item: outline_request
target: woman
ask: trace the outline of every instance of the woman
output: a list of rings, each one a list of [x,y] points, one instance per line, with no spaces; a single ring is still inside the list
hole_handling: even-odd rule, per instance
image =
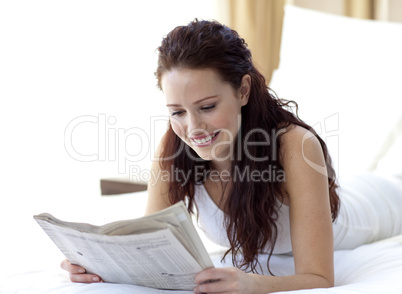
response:
[[[337,248],[350,248],[345,232],[353,222],[335,221],[340,211],[340,204],[334,172],[326,145],[317,135],[311,127],[298,118],[292,111],[291,104],[297,106],[296,102],[277,99],[266,86],[264,78],[253,65],[250,52],[245,43],[236,32],[216,22],[194,20],[189,25],[175,28],[164,38],[159,49],[159,60],[156,74],[159,88],[164,92],[170,115],[170,126],[158,148],[151,172],[171,171],[170,179],[150,182],[148,186],[149,195],[146,214],[154,213],[181,200],[187,200],[189,212],[197,210],[200,225],[214,241],[229,248],[226,254],[231,254],[234,267],[205,269],[197,275],[195,293],[263,293],[310,288],[329,287],[334,286],[334,266],[333,262],[334,238]],[[263,266],[258,261],[258,253],[294,253],[295,275],[281,277],[258,274],[258,269]],[[97,275],[81,274],[86,270],[63,260],[62,267],[70,272],[71,280],[79,282],[102,281]],[[364,231],[363,237],[355,239],[354,247],[379,238],[370,231]],[[402,233],[402,228],[397,227],[387,235]]]

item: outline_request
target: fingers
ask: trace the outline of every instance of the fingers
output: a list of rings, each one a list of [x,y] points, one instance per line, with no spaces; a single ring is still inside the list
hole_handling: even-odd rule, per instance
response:
[[[86,271],[83,267],[76,265],[72,264],[66,259],[62,261],[60,265],[62,269],[63,269],[67,271],[71,274],[82,274],[86,272]]]
[[[202,271],[195,276],[195,280],[194,280],[197,285],[195,289],[194,290],[195,293],[210,293],[223,292],[225,291],[227,287],[227,283],[226,283],[221,280],[225,278],[224,277],[225,273],[221,271],[223,270],[221,269],[211,268]]]
[[[72,282],[83,283],[90,283],[103,282],[101,278],[98,276],[90,274],[70,274],[70,279]]]
[[[218,280],[220,281],[214,280],[216,281],[212,281],[204,283],[199,284],[194,290],[195,293],[214,293],[227,292],[229,293],[231,289],[230,285],[228,285],[228,283],[224,281]]]
[[[199,293],[250,293],[249,289],[253,289],[253,285],[252,280],[248,275],[239,269],[232,267],[225,268],[211,268],[204,270],[197,274],[195,278],[195,282],[197,285],[194,290],[194,292]]]
[[[199,284],[207,281],[214,280],[222,279],[224,275],[224,272],[221,270],[223,269],[215,268],[209,268],[202,271],[195,276],[195,280],[194,280],[196,284]]]
[[[99,276],[92,274],[85,274],[86,270],[82,267],[77,265],[72,264],[66,259],[60,263],[61,268],[69,272],[71,282],[87,283],[102,282],[103,282],[101,278]]]

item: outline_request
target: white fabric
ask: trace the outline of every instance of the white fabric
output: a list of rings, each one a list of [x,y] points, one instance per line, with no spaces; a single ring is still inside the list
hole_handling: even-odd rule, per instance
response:
[[[393,144],[389,147],[387,151],[381,158],[378,162],[377,167],[375,171],[380,174],[391,175],[395,176],[402,179],[402,151],[401,153],[402,147],[402,117],[399,123],[394,129],[396,137],[392,138]],[[396,129],[399,127],[399,130]]]
[[[391,131],[402,117],[402,91],[400,85],[400,77],[402,77],[402,37],[402,24],[398,23],[364,20],[320,12],[287,5],[285,11],[281,47],[279,69],[274,72],[270,87],[282,98],[294,100],[299,104],[299,116],[313,127],[327,143],[338,175],[342,177],[365,171],[371,171],[376,165],[382,150],[388,149],[384,145]]]
[[[392,177],[384,177],[371,173],[363,173],[365,174],[356,175],[340,182],[340,186],[341,208],[340,213],[334,225],[334,235],[335,249],[353,249],[365,244],[394,236],[402,233],[402,180]]]
[[[59,266],[62,256],[57,248],[35,223],[30,214],[31,234],[27,243],[27,234],[15,234],[3,237],[12,239],[15,244],[23,244],[24,251],[9,251],[10,260],[2,260],[2,265],[0,273],[0,293],[5,294],[29,293],[40,294],[71,294],[75,293],[90,294],[97,293],[101,294],[118,293],[153,293],[157,294],[180,293],[163,291],[129,285],[107,284],[81,284],[69,282],[67,273],[61,270]],[[327,294],[334,293],[339,294],[362,293],[367,294],[402,293],[402,284],[400,280],[402,273],[402,234],[398,238],[362,246],[352,250],[335,251],[335,265],[336,287],[331,289],[301,290],[296,293],[318,293]],[[91,222],[98,224],[120,219],[137,217],[142,215],[145,206],[147,193],[141,192],[118,196],[81,198],[80,209],[66,208],[66,202],[58,211],[55,207],[49,211],[66,219]],[[271,268],[275,275],[286,275],[294,273],[293,256],[281,255],[274,255],[271,259]],[[201,238],[209,251],[214,252],[212,256],[215,266],[227,266],[231,265],[229,261],[225,264],[221,264],[222,249],[212,244],[200,231]],[[266,261],[266,256],[261,256],[261,265]],[[21,259],[18,254],[23,254]],[[70,218],[74,213],[74,219]]]
[[[204,186],[205,185],[195,185],[195,199],[197,208],[199,215],[198,220],[198,224],[200,228],[211,241],[223,247],[230,247],[224,225],[224,213],[213,201],[210,197]],[[277,241],[273,253],[276,254],[281,254],[290,253],[292,250],[290,236],[289,207],[285,205],[281,205],[278,200],[278,205],[279,205],[277,225],[278,231]],[[267,248],[264,252],[268,252]]]
[[[399,237],[359,247],[353,250],[343,250],[335,252],[335,287],[328,289],[303,290],[288,292],[279,292],[284,294],[291,293],[344,294],[386,294],[402,293],[402,285],[400,281],[402,274],[402,234]],[[0,276],[0,293],[5,294],[71,294],[78,293],[82,294],[139,293],[166,294],[174,294],[178,293],[189,294],[194,292],[188,291],[167,291],[151,289],[131,285],[113,284],[82,284],[69,282],[67,274],[61,271],[49,271],[45,270],[29,271],[22,270],[16,273],[11,273]],[[289,275],[294,273],[293,258],[287,255],[274,255],[271,259],[271,266],[275,275]],[[221,255],[217,254],[212,256],[214,263],[217,267],[230,266],[230,262],[224,263],[219,262]],[[261,263],[266,262],[266,256],[261,256]]]
[[[365,244],[394,236],[402,233],[402,180],[391,177],[387,178],[369,173],[351,177],[341,182],[340,194],[341,202],[341,207],[339,215],[333,226],[334,230],[334,245],[336,250],[343,249],[353,249]],[[198,222],[200,227],[208,238],[221,246],[229,247],[226,231],[224,227],[224,213],[216,206],[203,185],[197,185],[195,191],[195,198],[199,214]],[[289,217],[289,208],[283,204],[278,211],[278,219],[276,223],[278,227],[278,236],[273,253],[280,254],[292,252]]]

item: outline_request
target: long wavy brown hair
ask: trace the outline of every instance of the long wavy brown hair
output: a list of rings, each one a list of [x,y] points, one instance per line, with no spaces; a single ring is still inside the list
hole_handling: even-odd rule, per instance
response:
[[[233,264],[242,269],[255,272],[257,265],[261,266],[258,261],[258,254],[267,247],[270,258],[277,239],[277,228],[276,223],[279,207],[276,200],[284,197],[281,187],[283,183],[279,180],[259,181],[240,181],[233,178],[233,174],[248,170],[249,172],[275,170],[277,175],[283,168],[280,161],[275,155],[280,149],[280,135],[276,136],[276,141],[262,147],[255,144],[247,146],[248,153],[256,158],[269,158],[257,161],[244,154],[244,145],[243,134],[248,134],[249,142],[266,142],[267,138],[262,132],[249,132],[253,130],[279,131],[293,125],[297,125],[311,131],[320,142],[326,162],[332,220],[336,219],[340,205],[332,162],[325,143],[310,126],[303,122],[297,115],[297,102],[279,99],[267,85],[264,77],[253,65],[251,53],[243,39],[239,37],[237,32],[215,21],[200,21],[196,19],[185,26],[176,27],[164,38],[158,50],[159,56],[156,74],[159,88],[161,88],[161,78],[164,73],[173,69],[183,68],[192,69],[214,69],[224,81],[230,83],[234,90],[239,89],[242,77],[247,74],[251,76],[251,86],[248,104],[242,107],[240,131],[235,140],[233,154],[241,154],[232,158],[231,173],[232,177],[223,206],[225,214],[225,226],[230,246],[224,257],[231,252]],[[206,175],[211,168],[210,162],[202,159],[177,136],[170,126],[165,135],[162,151],[160,165],[163,170],[170,171],[174,168],[185,171],[185,175],[190,175],[189,181],[183,174],[177,173],[174,180],[170,181],[168,194],[171,205],[187,198],[189,211],[193,212],[195,185],[202,183],[207,177],[199,175],[201,167]],[[269,271],[269,258],[267,266]]]

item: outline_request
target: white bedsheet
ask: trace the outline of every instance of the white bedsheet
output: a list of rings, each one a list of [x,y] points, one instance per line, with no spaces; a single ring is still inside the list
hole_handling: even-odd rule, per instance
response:
[[[142,216],[145,207],[147,192],[139,192],[125,195],[101,197],[97,195],[75,197],[75,201],[60,203],[56,201],[39,202],[35,200],[24,205],[24,210],[19,210],[20,222],[3,227],[0,255],[0,294],[29,293],[52,294],[81,293],[190,293],[192,292],[164,291],[129,285],[107,284],[79,284],[70,282],[67,273],[59,268],[59,264],[63,256],[32,218],[33,214],[47,211],[64,220],[89,222],[95,224],[102,224],[115,220]],[[352,250],[335,251],[335,281],[336,287],[329,289],[301,290],[296,293],[326,293],[348,294],[353,293],[376,294],[402,293],[402,234],[393,238],[362,246]],[[271,268],[275,275],[288,275],[294,272],[293,260],[292,256],[276,255],[271,258]],[[221,252],[200,232],[201,238],[209,251],[216,266],[225,266],[220,263]],[[3,219],[2,224],[6,224],[8,220],[7,215],[2,215]],[[266,263],[266,256],[261,256],[261,264]],[[15,213],[10,209],[10,217]],[[356,186],[350,189],[360,189]]]
[[[362,246],[356,249],[335,252],[335,265],[336,287],[327,289],[302,290],[282,293],[335,293],[339,294],[362,293],[369,294],[402,293],[402,235],[394,238]],[[97,284],[80,284],[70,282],[66,273],[61,270],[52,271],[38,270],[7,274],[3,275],[0,280],[0,293],[4,294],[25,293],[57,294],[74,293],[90,294],[95,293],[161,293],[193,293],[190,291],[168,291],[151,289],[137,286],[105,283]],[[294,270],[292,256],[278,256],[271,257],[271,267],[276,275],[292,274]],[[223,266],[220,262],[220,255],[213,255],[213,259],[216,266]],[[264,262],[264,256],[261,261]]]

